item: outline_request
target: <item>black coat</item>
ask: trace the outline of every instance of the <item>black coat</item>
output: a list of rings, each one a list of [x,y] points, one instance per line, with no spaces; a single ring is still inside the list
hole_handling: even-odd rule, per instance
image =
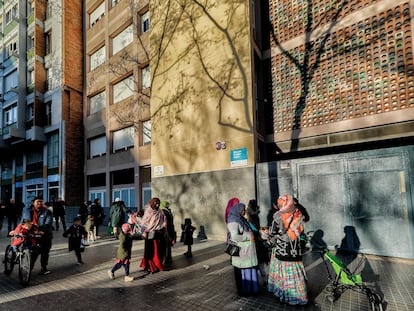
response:
[[[75,250],[79,250],[81,247],[82,238],[86,236],[86,232],[85,228],[81,225],[77,226],[78,225],[71,225],[63,234],[64,237],[68,237],[68,245],[69,251]]]

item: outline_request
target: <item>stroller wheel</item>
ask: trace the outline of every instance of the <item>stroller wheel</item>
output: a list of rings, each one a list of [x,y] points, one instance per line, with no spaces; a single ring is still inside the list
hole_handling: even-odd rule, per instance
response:
[[[330,302],[333,303],[335,300],[335,298],[333,294],[328,294],[330,295],[326,295],[326,299]]]
[[[376,293],[372,293],[369,295],[369,299],[371,310],[374,311],[383,311],[383,306],[382,299],[380,295]]]

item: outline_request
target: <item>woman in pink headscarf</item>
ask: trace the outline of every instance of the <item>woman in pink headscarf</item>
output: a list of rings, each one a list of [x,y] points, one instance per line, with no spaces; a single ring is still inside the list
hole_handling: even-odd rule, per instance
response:
[[[239,199],[237,198],[233,198],[229,200],[225,211],[225,221],[227,224],[228,220],[229,214],[232,207],[239,203]]]
[[[157,198],[152,198],[149,203],[149,207],[145,211],[141,224],[143,231],[142,235],[145,240],[144,255],[141,262],[140,267],[150,273],[158,272],[163,270],[163,266],[162,263],[164,259],[166,246],[165,245],[165,230],[167,223],[166,217],[160,207],[160,200]]]

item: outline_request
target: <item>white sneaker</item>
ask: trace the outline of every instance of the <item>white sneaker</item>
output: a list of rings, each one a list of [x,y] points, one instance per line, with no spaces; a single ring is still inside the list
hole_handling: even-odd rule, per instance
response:
[[[109,278],[113,280],[115,277],[114,273],[110,270],[108,270],[107,273],[109,277]]]
[[[134,277],[129,276],[125,276],[124,279],[125,282],[130,282],[134,280]]]

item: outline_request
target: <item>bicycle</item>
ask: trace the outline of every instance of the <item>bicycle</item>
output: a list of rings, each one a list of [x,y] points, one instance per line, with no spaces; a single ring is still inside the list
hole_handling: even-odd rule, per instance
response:
[[[7,245],[5,252],[3,263],[4,263],[4,273],[9,276],[13,271],[15,265],[18,264],[19,268],[19,279],[21,284],[25,286],[29,283],[34,263],[32,257],[35,252],[39,252],[39,244],[32,245],[30,239],[28,239],[18,235],[14,236],[18,238],[23,238],[24,240],[21,244],[17,246]],[[40,236],[35,235],[35,238],[39,238]]]

